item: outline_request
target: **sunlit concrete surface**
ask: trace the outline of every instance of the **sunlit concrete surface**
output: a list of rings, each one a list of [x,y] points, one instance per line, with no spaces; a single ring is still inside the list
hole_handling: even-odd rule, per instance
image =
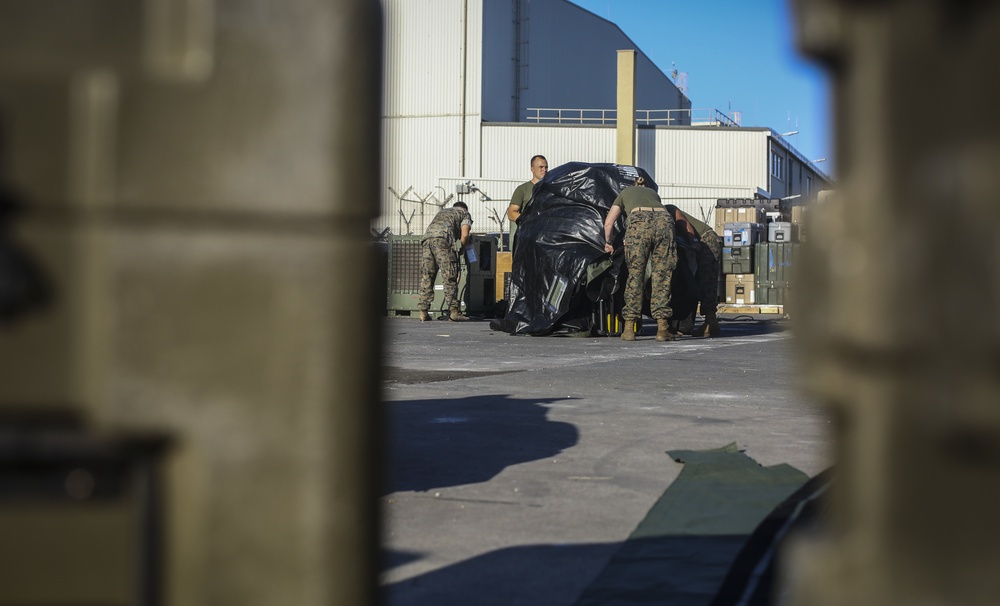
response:
[[[628,344],[616,338],[516,337],[490,330],[487,322],[420,322],[407,318],[386,319],[385,400],[390,458],[382,503],[385,517],[383,586],[390,606],[470,604],[572,605],[682,469],[664,451],[675,449],[709,449],[735,442],[762,465],[790,464],[812,476],[830,466],[828,422],[799,391],[794,339],[787,323],[725,322],[723,338],[654,342],[655,326],[648,326],[638,342]]]

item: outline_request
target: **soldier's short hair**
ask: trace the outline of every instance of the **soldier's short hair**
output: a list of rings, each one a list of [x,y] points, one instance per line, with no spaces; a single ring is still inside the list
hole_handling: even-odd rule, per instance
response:
[[[455,202],[453,206],[461,208],[467,211],[468,211],[468,207],[465,202],[459,201]]]

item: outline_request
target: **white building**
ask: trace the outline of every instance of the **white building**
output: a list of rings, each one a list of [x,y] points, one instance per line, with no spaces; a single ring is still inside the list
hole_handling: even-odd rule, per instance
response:
[[[383,0],[386,27],[383,135],[382,216],[374,223],[378,230],[389,226],[394,234],[420,233],[441,206],[463,198],[475,219],[474,231],[482,233],[506,230],[505,210],[515,186],[530,178],[529,158],[540,153],[548,158],[550,169],[567,162],[614,162],[616,145],[615,117],[618,49],[636,49],[637,164],[647,170],[659,186],[662,198],[707,219],[718,198],[810,196],[830,185],[828,179],[777,134],[766,128],[742,128],[718,111],[692,109],[690,101],[616,25],[565,0]]]

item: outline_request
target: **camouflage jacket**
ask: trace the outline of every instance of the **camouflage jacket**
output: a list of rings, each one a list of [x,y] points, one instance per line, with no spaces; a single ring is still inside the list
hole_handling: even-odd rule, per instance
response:
[[[470,214],[465,210],[459,207],[451,207],[442,210],[435,216],[426,230],[421,241],[431,238],[445,238],[450,245],[453,242],[461,237],[461,226],[466,225],[471,226],[472,222]]]

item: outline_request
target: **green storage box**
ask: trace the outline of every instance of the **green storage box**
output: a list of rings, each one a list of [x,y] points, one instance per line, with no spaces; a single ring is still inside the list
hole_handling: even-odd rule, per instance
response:
[[[736,246],[732,247],[724,247],[722,250],[721,265],[723,274],[745,274],[754,273],[754,267],[753,263],[754,255],[754,247],[750,246]]]

